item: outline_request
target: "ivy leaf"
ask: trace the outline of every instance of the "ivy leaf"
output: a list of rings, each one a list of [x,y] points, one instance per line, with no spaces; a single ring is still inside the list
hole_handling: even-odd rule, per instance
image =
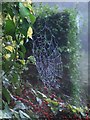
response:
[[[17,53],[19,53],[19,57],[22,59],[24,59],[26,51],[26,50],[25,46],[21,45],[20,46],[20,51]]]
[[[51,104],[55,106],[58,106],[60,104],[56,101],[52,100],[49,98],[47,98],[46,101]]]
[[[36,60],[34,56],[30,56],[29,55],[28,60],[34,64],[36,63]]]
[[[15,107],[14,108],[15,112],[17,110],[23,110],[28,109],[26,107],[22,102],[18,101],[17,101]]]
[[[7,60],[12,56],[9,54],[5,54],[3,57]]]
[[[14,22],[10,19],[6,20],[6,21],[4,29],[5,34],[10,35],[12,35],[13,36],[15,32],[15,26]]]
[[[30,120],[32,119],[24,112],[20,110],[19,111],[21,119],[22,118],[26,118],[24,119],[28,118]]]
[[[11,46],[6,46],[5,49],[11,52],[13,52],[14,48]]]
[[[26,18],[25,18],[21,21],[23,22],[19,25],[19,29],[21,33],[25,36],[27,36],[27,32],[30,25],[29,24]]]
[[[23,66],[24,64],[25,66],[25,60],[19,60]]]
[[[10,110],[8,105],[6,103],[5,108],[2,112],[2,118],[7,119],[8,117],[8,119],[12,118],[12,114]]]
[[[5,88],[3,86],[2,91],[2,92],[8,103],[9,105],[10,101],[10,95],[9,91]]]
[[[33,31],[31,27],[30,26],[27,32],[27,37],[31,38],[32,40],[32,37]]]
[[[28,17],[29,13],[29,10],[22,4],[24,3],[19,3],[19,9],[21,17],[26,18],[24,17]]]
[[[29,16],[32,23],[33,25],[36,19],[36,17],[32,14],[29,15]]]
[[[36,19],[34,15],[29,12],[31,11],[22,4],[24,3],[19,3],[19,8],[21,9],[19,9],[21,17],[24,18],[26,18],[30,20],[32,24],[34,23]]]
[[[26,49],[25,46],[21,45],[20,44],[20,48],[23,53],[26,53]]]
[[[25,54],[23,52],[19,51],[19,55],[20,59],[24,59]]]
[[[15,83],[19,82],[18,81],[18,74],[16,73],[14,73],[12,78],[12,82]]]

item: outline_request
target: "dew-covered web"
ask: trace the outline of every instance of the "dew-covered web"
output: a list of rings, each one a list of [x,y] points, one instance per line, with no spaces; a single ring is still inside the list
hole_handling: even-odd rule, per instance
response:
[[[56,87],[57,88],[61,86],[58,83],[57,78],[62,78],[62,75],[63,71],[62,66],[61,55],[58,49],[58,46],[55,40],[55,36],[54,36],[49,28],[45,25],[43,29],[38,33],[36,38],[34,38],[33,43],[33,53],[36,60],[36,63],[37,69],[39,73],[40,77],[44,84],[45,85],[52,88],[52,87]]]

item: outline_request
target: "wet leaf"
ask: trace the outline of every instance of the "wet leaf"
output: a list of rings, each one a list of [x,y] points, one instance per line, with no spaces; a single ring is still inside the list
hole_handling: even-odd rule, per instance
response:
[[[30,26],[27,32],[27,37],[31,38],[32,40],[32,37],[33,31],[31,27]]]
[[[4,29],[5,34],[10,35],[14,35],[15,31],[15,25],[13,21],[9,19],[7,20],[6,21]]]
[[[13,52],[14,48],[11,46],[6,46],[5,49],[11,52]]]
[[[38,96],[41,98],[46,98],[48,97],[39,91],[37,91]]]
[[[34,56],[29,56],[28,58],[30,61],[31,62],[34,64],[36,63],[36,60]]]
[[[8,105],[6,103],[5,108],[6,109],[2,110],[2,112],[1,115],[2,113],[2,118],[7,119],[8,119],[12,118],[12,114],[10,110]],[[1,116],[0,115],[0,117],[1,117]]]
[[[13,75],[12,81],[13,83],[17,83],[18,81],[18,75],[19,74],[15,73]]]
[[[26,18],[25,17],[22,21],[22,22],[19,27],[20,32],[25,36],[27,36],[27,32],[30,25],[29,24]]]
[[[24,112],[20,110],[19,109],[20,117],[25,119],[28,118],[30,120],[31,120],[29,116]]]
[[[3,56],[6,60],[10,58],[12,56],[9,54],[7,54]]]
[[[20,13],[22,17],[22,18],[26,18],[30,20],[32,24],[34,23],[36,19],[35,16],[31,14],[29,9],[24,6],[23,3],[19,3]]]
[[[10,101],[10,95],[9,91],[5,88],[3,86],[2,91],[2,92],[8,103],[9,105]]]
[[[24,55],[25,52],[26,54],[26,50],[25,46],[21,45],[20,44],[20,48]]]
[[[47,101],[47,102],[54,105],[54,106],[58,106],[60,104],[56,101],[52,100],[49,98],[45,100]]]
[[[15,110],[21,110],[19,109],[24,110],[26,109],[26,107],[22,102],[18,101],[17,101],[15,106],[14,109]]]
[[[19,60],[23,66],[24,64],[25,66],[25,60]]]

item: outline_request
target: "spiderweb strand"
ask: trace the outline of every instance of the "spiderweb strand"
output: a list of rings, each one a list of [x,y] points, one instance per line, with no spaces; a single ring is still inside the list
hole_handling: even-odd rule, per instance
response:
[[[38,33],[36,39],[33,40],[33,54],[36,60],[36,63],[37,69],[39,73],[40,77],[44,84],[45,85],[48,87],[52,88],[53,87],[59,88],[60,86],[60,85],[57,81],[57,77],[60,78],[62,78],[63,70],[61,58],[61,55],[57,48],[58,48],[58,46],[55,40],[55,38],[50,29],[45,25],[43,29]]]

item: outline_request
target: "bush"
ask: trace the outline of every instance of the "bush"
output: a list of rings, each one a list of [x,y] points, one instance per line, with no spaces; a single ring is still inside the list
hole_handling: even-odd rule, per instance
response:
[[[63,85],[62,89],[66,95],[72,96],[73,99],[74,97],[73,102],[75,99],[75,101],[78,106],[79,96],[80,89],[78,84],[79,76],[79,72],[78,68],[79,62],[79,54],[80,44],[78,38],[78,30],[76,18],[77,18],[77,11],[72,9],[65,9],[64,11],[60,12],[55,8],[50,8],[48,5],[44,6],[41,5],[37,8],[36,6],[36,14],[37,18],[35,23],[33,27],[34,31],[33,37],[34,41],[37,39],[38,39],[38,35],[41,34],[43,36],[44,36],[43,32],[41,32],[45,26],[46,25],[48,29],[50,29],[52,34],[55,38],[55,43],[56,41],[57,46],[55,46],[59,51],[61,54],[62,63],[63,67],[63,74],[62,81],[64,85]],[[47,42],[50,42],[51,37],[49,32],[46,32],[46,34],[48,38],[49,39],[45,41]],[[41,37],[42,41],[44,40]]]

